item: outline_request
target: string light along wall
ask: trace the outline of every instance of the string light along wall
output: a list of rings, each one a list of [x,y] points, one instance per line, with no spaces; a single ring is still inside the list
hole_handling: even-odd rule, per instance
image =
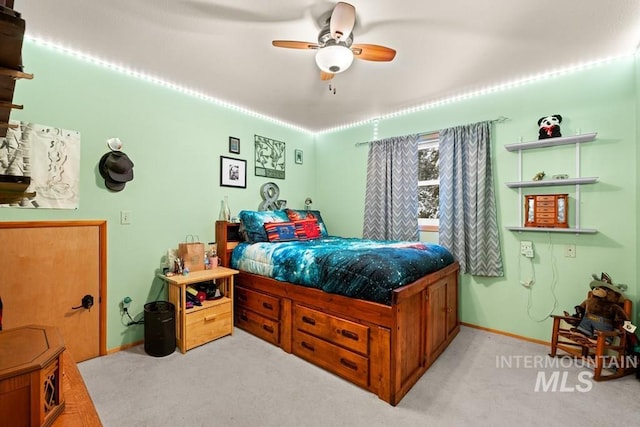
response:
[[[193,89],[120,65],[56,44],[27,34],[24,40],[39,46],[45,47],[87,62],[185,94],[237,112],[263,120],[294,130],[303,132],[313,137],[340,131],[373,123],[374,141],[378,136],[378,126],[380,121],[394,118],[485,95],[500,92],[525,85],[566,75],[608,64],[635,56],[638,51],[574,65],[560,69],[549,71],[457,95],[451,96],[382,115],[374,118],[369,118],[314,132],[310,130],[243,107],[228,101],[222,100]],[[334,87],[329,86],[332,92]]]

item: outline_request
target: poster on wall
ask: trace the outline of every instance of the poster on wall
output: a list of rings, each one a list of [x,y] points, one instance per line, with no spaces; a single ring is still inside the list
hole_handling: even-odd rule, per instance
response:
[[[255,135],[255,175],[270,178],[285,179],[285,143],[258,135]]]
[[[14,186],[13,191],[4,191],[0,186],[0,207],[46,208],[65,209],[78,209],[79,203],[80,143],[80,132],[27,122],[12,122],[18,125],[15,129],[8,129],[6,136],[0,139],[0,182],[21,182],[29,186],[25,189]],[[16,195],[16,189],[21,190]]]

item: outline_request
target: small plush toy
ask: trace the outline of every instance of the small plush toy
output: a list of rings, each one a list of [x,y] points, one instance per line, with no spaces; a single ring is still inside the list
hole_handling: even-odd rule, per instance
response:
[[[575,331],[580,333],[590,338],[595,338],[595,330],[608,331],[613,330],[614,322],[631,320],[630,319],[619,304],[624,299],[623,292],[627,285],[613,285],[611,279],[608,274],[602,273],[600,279],[595,275],[591,276],[595,279],[590,284],[592,295],[575,308],[578,314],[584,309],[584,314]]]
[[[562,116],[558,114],[554,115],[543,117],[538,120],[539,132],[539,139],[544,139],[557,137],[561,137],[560,123],[562,122]]]

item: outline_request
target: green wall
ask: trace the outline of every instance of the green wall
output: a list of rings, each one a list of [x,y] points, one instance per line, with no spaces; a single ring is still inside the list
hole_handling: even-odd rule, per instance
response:
[[[419,112],[379,121],[379,137],[383,137],[428,131],[505,116],[509,121],[494,124],[492,154],[505,277],[499,278],[462,276],[460,291],[461,320],[469,323],[537,339],[549,340],[551,325],[548,314],[570,311],[585,298],[592,273],[608,272],[616,282],[629,284],[628,295],[637,303],[638,292],[637,243],[637,129],[638,117],[636,84],[638,80],[634,58],[627,58],[598,67],[430,108]],[[562,131],[565,136],[579,133],[598,132],[597,141],[581,145],[581,176],[599,176],[599,183],[581,187],[580,219],[582,227],[599,229],[595,235],[528,232],[518,233],[505,230],[504,226],[517,226],[523,224],[518,212],[520,201],[517,190],[506,187],[505,182],[518,180],[518,155],[502,148],[506,144],[537,139],[537,119],[550,114],[563,114]],[[364,125],[359,128],[320,136],[317,146],[318,170],[318,196],[333,233],[359,236],[362,226],[367,147],[354,147],[355,142],[371,140],[373,125]],[[545,171],[549,176],[563,172],[575,177],[575,146],[565,146],[548,149],[526,151],[523,157],[523,179],[530,179],[537,171]],[[521,240],[532,240],[536,254],[532,264],[518,253]],[[569,186],[541,192],[569,192],[571,197],[570,219],[575,211],[574,187]],[[576,258],[564,258],[564,247],[568,244],[576,244]],[[531,279],[535,273],[535,283],[529,291],[519,281]],[[433,240],[431,233],[424,233],[421,240]]]
[[[215,240],[214,223],[218,217],[221,199],[227,195],[233,216],[241,209],[256,209],[261,200],[259,188],[270,179],[253,176],[253,143],[254,133],[286,142],[286,179],[276,181],[288,206],[302,208],[305,197],[314,197],[315,171],[313,138],[308,134],[221,107],[87,62],[30,42],[25,42],[22,56],[26,71],[34,74],[34,79],[17,81],[14,101],[26,108],[12,112],[12,119],[27,121],[79,131],[81,136],[80,206],[78,210],[0,208],[0,221],[104,219],[108,222],[107,348],[111,349],[143,339],[143,326],[126,327],[122,324],[118,304],[126,295],[134,299],[129,311],[142,314],[144,303],[163,295],[162,282],[155,277],[168,248],[173,248],[189,234],[197,234],[204,243]],[[123,149],[134,162],[134,178],[123,191],[115,193],[106,189],[97,168],[100,157],[108,151],[106,139],[118,136],[124,144]],[[247,189],[220,187],[219,167],[221,155],[247,160]],[[228,136],[241,138],[241,152],[238,156],[228,152]],[[120,210],[132,211],[132,225],[120,225]],[[304,150],[304,165],[294,164],[293,149]]]
[[[368,147],[354,144],[373,139],[373,124],[315,136],[164,88],[26,41],[23,54],[26,71],[34,73],[35,80],[18,82],[14,100],[26,109],[12,112],[12,118],[79,131],[82,135],[80,207],[77,211],[55,210],[0,209],[0,220],[106,219],[108,223],[108,349],[142,340],[143,328],[122,326],[118,303],[125,295],[133,298],[132,313],[141,313],[144,303],[162,294],[162,283],[155,277],[166,249],[174,247],[188,234],[198,234],[203,242],[214,241],[214,224],[222,197],[228,196],[232,212],[258,208],[260,185],[270,180],[253,176],[253,135],[258,134],[288,143],[286,180],[276,180],[289,207],[301,207],[306,196],[313,197],[313,207],[321,210],[331,234],[361,237]],[[585,297],[591,273],[608,272],[615,281],[629,284],[629,294],[638,305],[637,228],[640,203],[637,198],[638,128],[640,121],[637,86],[640,80],[636,59],[628,58],[597,67],[379,121],[379,137],[385,137],[433,130],[504,116],[511,120],[494,125],[492,152],[505,278],[462,277],[460,289],[461,320],[465,322],[547,341],[550,329],[548,313],[571,309]],[[562,131],[565,136],[581,132],[598,132],[598,140],[582,145],[582,176],[599,176],[599,183],[582,187],[581,225],[599,229],[596,235],[513,233],[503,227],[520,224],[518,191],[507,188],[503,182],[517,180],[517,154],[505,151],[504,144],[537,139],[537,118],[558,113],[563,115]],[[98,159],[107,151],[105,139],[116,136],[124,142],[124,150],[135,162],[135,179],[120,193],[107,191],[97,170]],[[525,152],[524,178],[538,172],[575,174],[575,150],[571,146]],[[219,187],[219,155],[247,159],[247,189]],[[519,255],[519,241],[532,240],[536,254],[533,265]],[[228,136],[241,138],[241,155],[228,153]],[[120,210],[132,211],[132,225],[119,225]],[[577,258],[564,258],[565,244],[576,244]],[[304,150],[304,165],[293,163],[293,149]],[[518,282],[532,277],[532,266],[537,281],[529,291]],[[423,233],[422,240],[437,241],[437,233]]]

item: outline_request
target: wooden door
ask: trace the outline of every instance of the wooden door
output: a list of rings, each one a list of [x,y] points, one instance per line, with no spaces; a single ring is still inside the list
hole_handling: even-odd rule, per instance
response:
[[[104,354],[106,349],[104,298],[106,283],[106,221],[70,221],[66,222],[28,222],[0,223],[0,297],[3,303],[3,328],[7,329],[30,324],[35,324],[58,327],[63,337],[68,352],[76,362],[86,360]],[[88,309],[81,306],[84,295],[90,295],[93,299],[93,306]]]

